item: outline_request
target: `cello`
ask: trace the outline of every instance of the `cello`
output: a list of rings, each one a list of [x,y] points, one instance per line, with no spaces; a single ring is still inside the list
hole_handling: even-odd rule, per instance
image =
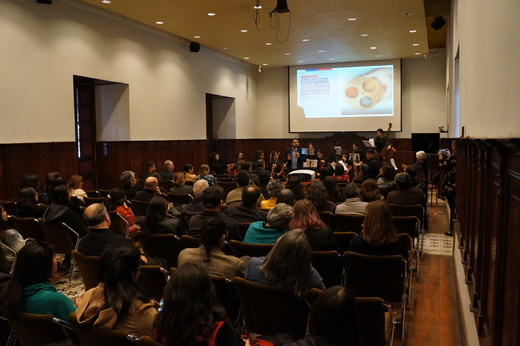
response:
[[[387,145],[382,149],[380,154],[382,162],[389,163],[392,158],[393,160],[396,150],[392,145],[392,144],[387,136]],[[390,133],[392,128],[392,123],[389,123],[388,130],[387,128],[388,135],[388,137]]]

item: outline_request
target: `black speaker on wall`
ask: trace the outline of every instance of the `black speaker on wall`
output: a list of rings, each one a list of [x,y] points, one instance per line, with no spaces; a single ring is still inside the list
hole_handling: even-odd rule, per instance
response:
[[[430,26],[435,30],[439,30],[440,29],[446,24],[446,20],[441,16],[439,16],[435,18],[434,19]]]
[[[200,44],[197,42],[191,42],[189,46],[190,52],[194,52],[196,53],[200,51]]]
[[[37,3],[46,4],[52,4],[52,0],[37,0]]]
[[[412,151],[423,151],[427,153],[433,154],[438,152],[440,143],[440,133],[412,133]]]

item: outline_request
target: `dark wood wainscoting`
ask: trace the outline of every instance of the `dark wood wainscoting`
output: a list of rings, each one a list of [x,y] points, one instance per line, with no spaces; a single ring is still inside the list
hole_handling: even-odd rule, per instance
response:
[[[472,299],[471,309],[474,313],[478,329],[482,339],[481,344],[492,345],[520,345],[520,257],[520,152],[517,140],[476,140],[464,139],[459,141],[459,152],[457,158],[457,197],[456,206],[462,240],[460,249],[466,276],[467,287]]]

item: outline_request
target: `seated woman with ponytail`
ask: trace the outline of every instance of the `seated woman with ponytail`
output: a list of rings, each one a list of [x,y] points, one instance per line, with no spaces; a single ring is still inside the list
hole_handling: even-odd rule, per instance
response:
[[[231,279],[237,276],[243,277],[245,270],[245,263],[237,257],[226,255],[222,250],[227,235],[225,222],[220,218],[212,217],[205,220],[201,228],[201,239],[202,245],[198,248],[188,248],[181,251],[178,258],[178,265],[188,262],[192,262],[200,264],[208,271],[210,275],[219,275]]]

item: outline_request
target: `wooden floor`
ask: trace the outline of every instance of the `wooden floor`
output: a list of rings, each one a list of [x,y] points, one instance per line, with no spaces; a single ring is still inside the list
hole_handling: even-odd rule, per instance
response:
[[[419,279],[412,284],[414,302],[407,312],[407,336],[404,344],[400,339],[400,333],[394,341],[394,345],[425,346],[459,346],[465,344],[462,336],[459,310],[457,300],[453,261],[452,256],[445,256],[425,254],[420,264]],[[428,208],[430,233],[438,233],[442,234],[448,230],[447,215],[444,210],[444,202],[440,200],[438,205],[434,202],[433,206]]]

